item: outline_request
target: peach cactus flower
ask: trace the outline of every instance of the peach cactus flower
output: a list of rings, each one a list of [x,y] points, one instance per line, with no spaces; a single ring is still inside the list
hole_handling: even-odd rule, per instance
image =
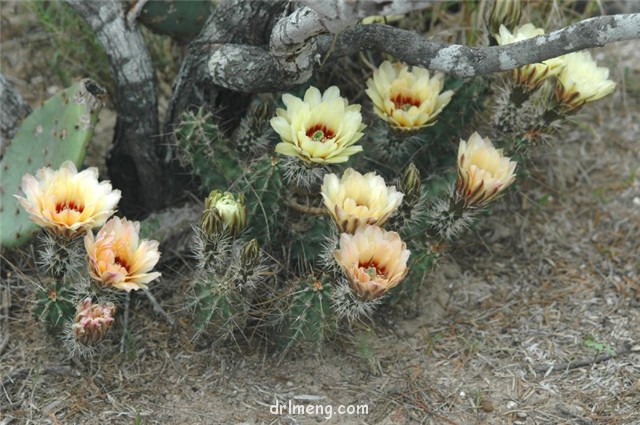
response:
[[[362,151],[362,147],[354,144],[362,137],[365,126],[362,122],[362,117],[360,113],[361,105],[349,105],[346,99],[340,96],[340,90],[335,86],[331,86],[322,95],[316,87],[308,87],[303,100],[287,93],[281,97],[287,109],[278,108],[276,112],[277,116],[271,119],[270,124],[279,135],[282,141],[276,145],[276,152],[288,156],[296,157],[308,163],[317,164],[346,162],[351,155]]]
[[[349,167],[343,174],[341,180],[333,173],[325,174],[321,192],[324,199],[324,203],[341,232],[353,233],[358,228],[368,224],[382,226],[401,203],[404,195],[396,190],[395,186],[387,187],[384,179],[373,172],[363,175]]]
[[[340,248],[334,251],[334,257],[348,279],[352,289],[364,300],[371,300],[381,296],[401,282],[408,272],[407,263],[410,253],[406,248],[406,244],[401,239],[397,232],[386,231],[376,226],[367,226],[357,230],[353,235],[343,233],[340,238]]]
[[[119,290],[128,291],[147,288],[146,284],[159,277],[161,273],[151,271],[159,260],[158,242],[154,240],[139,240],[139,223],[114,217],[103,226],[94,238],[93,232],[88,232],[84,241],[89,260],[91,278],[100,282],[106,287],[111,287]]]
[[[69,236],[103,225],[114,212],[121,196],[120,190],[113,190],[111,185],[108,181],[98,182],[98,170],[94,167],[78,172],[74,163],[66,160],[57,171],[45,166],[37,171],[36,176],[25,174],[22,179],[21,190],[24,196],[15,195],[19,202],[27,211],[34,222],[57,233]]]
[[[431,76],[428,70],[414,65],[410,71],[408,65],[401,63],[394,64],[385,60],[374,73],[372,78],[367,80],[367,95],[372,99],[374,106],[374,112],[394,129],[403,130],[415,130],[435,124],[437,117],[449,103],[454,93],[450,90],[441,93],[444,83],[444,73],[436,72]]]
[[[458,152],[458,176],[456,186],[456,194],[468,206],[482,206],[494,198],[515,180],[515,170],[517,163],[504,156],[502,149],[496,149],[488,138],[483,138],[475,131],[467,142],[461,139]]]

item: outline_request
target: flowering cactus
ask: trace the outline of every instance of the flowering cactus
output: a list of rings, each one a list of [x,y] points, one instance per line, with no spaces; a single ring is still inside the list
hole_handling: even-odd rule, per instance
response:
[[[307,90],[303,99],[285,93],[282,98],[287,110],[278,107],[276,111],[277,116],[271,119],[271,125],[283,141],[276,146],[276,152],[289,156],[296,157],[310,164],[339,163],[348,161],[349,156],[362,151],[362,147],[354,144],[362,137],[365,126],[362,122],[362,117],[360,113],[360,105],[349,105],[346,99],[342,98],[338,87],[332,86],[322,94],[317,88],[311,87]]]
[[[367,81],[367,95],[372,99],[374,106],[374,112],[394,129],[410,131],[433,125],[441,111],[448,105],[454,93],[450,90],[441,93],[444,83],[444,73],[436,72],[432,77],[427,69],[415,66],[410,70],[408,65],[401,63],[394,64],[385,60],[374,73],[372,78]]]
[[[403,194],[395,190],[395,186],[387,187],[383,178],[373,172],[363,175],[349,167],[343,174],[341,180],[334,174],[325,175],[321,193],[324,200],[325,205],[341,232],[353,233],[359,228],[369,224],[382,226],[402,202]]]
[[[515,173],[516,163],[509,158],[504,156],[501,149],[495,149],[488,138],[483,138],[475,131],[467,141],[461,140],[458,151],[458,176],[456,186],[456,195],[463,200],[465,205],[469,207],[479,207],[484,205],[494,198],[515,180]]]
[[[95,237],[92,232],[87,233],[84,241],[89,260],[91,277],[106,287],[126,291],[137,290],[147,288],[146,284],[159,277],[161,273],[151,271],[160,258],[157,241],[139,240],[139,223],[114,217],[105,224]]]
[[[371,300],[380,297],[399,284],[408,272],[407,263],[411,252],[406,249],[406,245],[396,232],[388,232],[376,226],[367,226],[358,230],[352,235],[343,233],[340,238],[340,248],[334,252],[335,259],[345,274],[353,290],[364,300]]]
[[[35,177],[28,173],[23,176],[21,190],[25,197],[15,195],[21,205],[28,211],[32,220],[41,226],[61,235],[70,236],[101,226],[114,213],[121,196],[120,190],[113,190],[109,181],[98,182],[98,170],[94,167],[78,172],[74,163],[66,160],[57,171],[45,166],[38,171]]]
[[[554,58],[542,62],[523,66],[512,71],[513,79],[518,86],[526,87],[530,91],[539,87],[546,79],[559,74],[565,64],[561,58]],[[500,26],[499,33],[495,36],[499,45],[505,45],[521,41],[544,34],[544,30],[536,27],[533,24],[529,23],[520,27],[516,27],[511,33],[504,25]]]
[[[564,66],[558,77],[555,92],[556,97],[559,103],[572,109],[576,109],[588,102],[592,102],[601,99],[614,91],[616,84],[612,81],[608,79],[609,75],[609,69],[604,67],[598,67],[591,55],[589,51],[580,51],[563,56],[559,58],[562,62]]]

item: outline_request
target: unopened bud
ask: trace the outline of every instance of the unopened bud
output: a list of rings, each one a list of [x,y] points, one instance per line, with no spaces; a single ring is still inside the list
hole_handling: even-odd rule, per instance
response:
[[[245,270],[250,270],[256,267],[259,259],[260,249],[258,241],[255,239],[253,239],[243,245],[241,256],[242,265]]]
[[[114,319],[116,309],[113,303],[97,304],[93,304],[92,300],[88,297],[82,301],[82,303],[78,305],[75,319],[72,327],[72,331],[77,341],[86,346],[90,346],[102,340],[106,335]]]
[[[229,231],[234,237],[242,232],[246,226],[247,214],[243,196],[240,193],[236,199],[232,193],[228,192],[223,193],[217,190],[213,190],[205,201],[205,209],[201,221],[201,229],[207,234],[211,234],[220,232],[224,230]]]
[[[488,24],[490,35],[498,34],[500,26],[503,25],[511,31],[518,25],[521,17],[521,7],[520,0],[494,0],[489,17]]]
[[[404,170],[397,189],[404,194],[403,202],[410,206],[414,206],[419,200],[421,193],[421,176],[419,171],[413,163],[410,163]]]

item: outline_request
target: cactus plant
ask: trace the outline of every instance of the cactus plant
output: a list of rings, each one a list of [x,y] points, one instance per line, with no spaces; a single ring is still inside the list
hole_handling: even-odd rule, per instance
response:
[[[0,164],[0,245],[7,247],[17,246],[27,241],[37,228],[30,220],[26,212],[19,205],[13,196],[18,190],[24,173],[33,173],[43,166],[58,167],[66,160],[72,160],[77,166],[81,164],[85,156],[87,145],[92,135],[106,91],[89,79],[83,79],[47,101],[24,120],[15,137],[9,143]]]
[[[165,0],[163,1],[151,1],[145,3],[137,19],[154,32],[163,35],[167,35],[173,38],[181,40],[189,40],[199,33],[211,11],[216,6],[213,0],[193,0],[188,2],[173,0]],[[139,0],[130,0],[133,7]]]

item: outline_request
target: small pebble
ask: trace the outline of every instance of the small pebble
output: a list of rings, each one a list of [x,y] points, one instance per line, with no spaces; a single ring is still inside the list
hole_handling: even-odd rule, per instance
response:
[[[517,403],[513,401],[509,401],[506,406],[508,410],[511,410],[517,407]]]
[[[483,411],[488,412],[493,412],[495,409],[494,405],[491,400],[487,399],[483,399],[481,402],[481,407]]]
[[[523,419],[527,418],[527,414],[524,412],[519,412],[515,415],[520,418]]]

